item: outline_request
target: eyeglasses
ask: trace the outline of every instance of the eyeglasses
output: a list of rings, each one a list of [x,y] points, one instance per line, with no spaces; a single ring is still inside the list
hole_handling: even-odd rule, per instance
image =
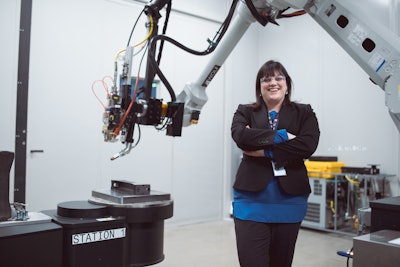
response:
[[[275,77],[263,77],[260,79],[260,83],[271,83],[274,79],[276,82],[280,82],[286,80],[286,77],[284,76],[277,76]]]

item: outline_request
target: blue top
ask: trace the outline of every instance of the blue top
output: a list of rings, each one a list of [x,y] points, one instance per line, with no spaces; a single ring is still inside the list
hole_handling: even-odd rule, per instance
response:
[[[252,192],[233,189],[233,216],[238,219],[269,223],[293,223],[300,222],[304,219],[307,209],[307,204],[308,194],[305,195],[293,196],[285,194],[281,189],[279,185],[278,178],[273,177],[265,189],[259,192]],[[285,129],[278,130],[273,142],[277,144],[288,140],[288,136]],[[273,121],[277,116],[277,112],[273,111],[269,113],[271,118]],[[273,158],[271,151],[265,149],[265,156]]]

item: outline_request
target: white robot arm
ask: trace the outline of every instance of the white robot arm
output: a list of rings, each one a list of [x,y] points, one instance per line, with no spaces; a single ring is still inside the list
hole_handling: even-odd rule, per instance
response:
[[[370,77],[371,80],[385,91],[385,99],[386,105],[393,120],[400,132],[400,46],[400,38],[392,32],[378,24],[370,23],[364,19],[358,17],[352,11],[347,9],[334,0],[326,0],[324,1],[308,1],[304,8],[336,41],[359,65]]]

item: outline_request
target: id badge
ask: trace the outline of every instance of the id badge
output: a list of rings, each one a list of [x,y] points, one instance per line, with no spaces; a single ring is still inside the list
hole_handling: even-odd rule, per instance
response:
[[[275,162],[272,161],[272,163],[271,161],[273,169],[274,175],[275,176],[284,176],[288,175],[286,173],[286,171],[284,167],[278,168],[275,166]]]

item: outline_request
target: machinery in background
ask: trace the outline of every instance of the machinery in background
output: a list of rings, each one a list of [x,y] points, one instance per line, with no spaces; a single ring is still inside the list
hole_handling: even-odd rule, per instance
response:
[[[347,167],[343,162],[339,162],[336,157],[312,157],[305,163],[310,179],[310,184],[312,191],[308,200],[308,209],[304,220],[301,226],[317,229],[339,231],[357,234],[365,233],[369,232],[371,224],[369,205],[370,201],[390,197],[390,178],[393,175],[381,174],[376,164],[369,167]],[[323,161],[327,158],[335,160],[335,161]]]
[[[336,230],[343,227],[346,209],[346,205],[347,185],[345,181],[336,181],[331,179],[321,178],[310,178],[310,184],[312,191],[308,201],[308,207],[306,215],[302,224],[302,226],[311,228],[322,229],[329,229]],[[335,203],[335,193],[338,200]]]
[[[358,10],[347,9],[335,0],[233,0],[228,14],[215,36],[212,40],[208,39],[208,48],[203,51],[194,51],[166,35],[166,31],[171,7],[171,0],[155,0],[146,5],[141,14],[146,14],[148,18],[148,34],[144,40],[133,47],[130,43],[133,29],[126,48],[117,53],[115,60],[115,70],[111,92],[107,92],[107,103],[104,107],[103,120],[103,133],[105,142],[116,141],[119,135],[121,141],[126,147],[111,158],[112,160],[127,154],[136,146],[140,139],[140,130],[139,125],[151,125],[160,130],[166,129],[169,136],[180,136],[182,127],[198,123],[201,110],[208,99],[205,90],[211,82],[231,52],[252,23],[257,21],[264,26],[269,23],[278,25],[277,20],[307,13],[332,36],[335,40],[360,66],[370,77],[373,82],[385,91],[385,103],[394,122],[400,132],[400,77],[399,73],[400,51],[400,38],[393,33],[377,24],[372,24],[364,18],[358,15]],[[166,42],[195,55],[207,55],[213,53],[209,62],[195,82],[186,84],[183,90],[176,96],[174,90],[160,68],[163,47]],[[139,87],[137,81],[134,86],[131,82],[132,58],[142,51],[147,52],[146,72],[143,85]],[[152,96],[152,87],[156,75],[164,85],[170,94],[170,102],[165,102]],[[161,16],[160,11],[165,8],[166,12],[165,23],[162,34],[158,34],[158,23]],[[124,60],[121,75],[118,71],[118,57],[124,53]],[[133,136],[135,125],[139,126],[138,136],[135,141]],[[299,10],[289,14],[284,13],[291,8]],[[138,46],[139,52],[133,52]],[[137,74],[136,81],[141,80]]]
[[[398,216],[400,211],[400,196],[370,201],[370,207],[369,218],[366,219],[370,221],[370,233],[363,233],[353,239],[353,248],[354,254],[353,267],[373,267],[377,266],[388,267],[397,266],[400,261],[400,216]]]
[[[56,210],[49,210],[38,212],[28,212],[23,203],[9,203],[9,175],[15,153],[0,150],[0,235],[1,266],[12,266],[16,267],[31,266],[56,267],[78,267],[85,266],[108,267],[146,266],[156,264],[163,261],[164,220],[173,216],[173,201],[170,194],[152,190],[149,184],[137,184],[133,182],[121,180],[112,180],[110,188],[92,191],[92,197],[88,200],[71,201],[59,203]],[[16,257],[17,252],[22,252],[25,257]]]

